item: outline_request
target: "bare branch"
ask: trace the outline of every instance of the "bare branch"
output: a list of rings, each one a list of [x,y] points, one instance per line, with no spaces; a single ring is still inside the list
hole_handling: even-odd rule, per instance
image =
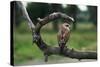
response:
[[[30,18],[26,9],[24,5],[22,5],[24,4],[19,1],[16,2],[17,4],[20,8],[22,12],[24,17],[27,21],[29,26],[33,31],[35,27],[35,26]]]
[[[60,18],[63,18],[67,21],[71,21],[69,22],[73,21],[73,19],[67,15],[59,12],[55,13],[53,13],[46,17],[42,19],[38,19],[40,20],[37,24],[35,29],[35,33],[33,35],[33,42],[37,43],[36,44],[40,49],[41,50],[44,52],[45,60],[47,62],[49,54],[50,55],[54,55],[52,54],[66,56],[66,57],[75,58],[80,60],[81,59],[97,59],[97,53],[95,52],[80,52],[73,50],[75,49],[70,49],[65,47],[63,51],[62,52],[61,54],[60,49],[59,47],[55,47],[49,46],[43,41],[41,37],[40,32],[41,27],[49,22],[49,21]]]
[[[58,54],[63,56],[70,57],[70,58],[75,58],[80,60],[80,59],[97,59],[97,53],[96,52],[79,52],[79,51],[75,51],[74,49],[65,48],[64,51],[62,53],[60,53],[60,48],[57,47],[54,47],[54,48],[50,48],[51,53],[50,54]],[[51,49],[53,50],[51,51]],[[53,51],[53,52],[52,52]]]
[[[49,55],[47,56],[52,55],[60,55],[72,58],[75,58],[80,60],[81,59],[97,59],[97,53],[95,52],[83,52],[75,51],[74,49],[70,49],[65,47],[62,53],[60,52],[60,48],[59,47],[55,47],[49,46],[45,43],[43,41],[40,36],[41,35],[36,34],[38,35],[35,35],[40,37],[35,39],[38,41],[35,41],[35,42],[40,49],[45,53],[45,56]]]
[[[70,17],[67,15],[63,13],[59,12],[55,12],[51,14],[42,19],[38,18],[38,20],[41,20],[39,22],[44,25],[45,24],[49,22],[50,21],[57,19],[62,18],[68,23],[74,22],[74,19],[71,17]]]

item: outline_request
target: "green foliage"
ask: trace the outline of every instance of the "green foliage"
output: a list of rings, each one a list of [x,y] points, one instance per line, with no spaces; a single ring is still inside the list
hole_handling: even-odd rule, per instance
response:
[[[11,10],[12,16],[13,14],[12,20],[14,20],[14,24],[17,28],[19,26],[23,19],[22,12],[17,3],[18,2],[13,1],[12,6],[12,12]],[[16,20],[16,21],[15,22],[15,20]]]
[[[33,44],[32,41],[32,36],[31,32],[30,32],[27,33],[28,30],[29,32],[29,29],[27,30],[25,29],[27,29],[27,25],[22,24],[18,29],[17,27],[14,33],[14,61],[16,65],[18,64],[22,64],[28,61],[32,60],[34,61],[33,63],[37,60],[41,60],[41,58],[43,62],[44,61],[43,57],[44,58],[43,54],[40,50],[36,45],[37,44]],[[95,29],[93,27],[91,23],[82,23],[78,24],[78,29],[76,30],[71,32],[71,36],[68,42],[68,47],[70,48],[74,48],[75,50],[84,51],[96,51],[97,49],[97,33]],[[50,29],[48,25],[47,27],[42,28],[41,33],[41,35],[44,41],[49,45],[54,46],[58,46],[57,37],[57,32],[52,29],[51,30],[51,26]],[[54,56],[49,57],[53,60],[54,60]],[[59,59],[61,59],[64,57],[59,57]],[[23,30],[24,31],[23,32],[19,32],[21,31]],[[25,30],[26,30],[26,31],[25,33],[24,29]]]
[[[90,15],[90,19],[88,19],[92,22],[93,22],[94,25],[97,26],[97,6],[88,6],[88,10]]]
[[[35,44],[32,43],[32,38],[31,34],[20,34],[16,32],[14,36],[14,54],[15,64],[17,64],[27,60],[38,59],[42,58],[42,53]]]
[[[20,34],[27,33],[31,33],[31,29],[29,27],[27,22],[24,21],[20,23],[19,28],[18,26],[15,30],[19,32]]]

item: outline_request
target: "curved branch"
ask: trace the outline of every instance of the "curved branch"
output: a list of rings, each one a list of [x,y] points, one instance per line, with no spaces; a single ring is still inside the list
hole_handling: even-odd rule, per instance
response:
[[[70,49],[65,47],[62,53],[60,52],[60,48],[58,47],[53,47],[49,46],[45,43],[43,41],[39,35],[39,38],[36,38],[37,42],[36,40],[35,42],[40,49],[47,55],[49,56],[50,55],[60,55],[72,58],[75,58],[80,60],[81,59],[97,59],[97,53],[95,52],[83,52],[75,51],[74,49]],[[37,36],[38,36],[38,35],[37,34]],[[34,39],[35,39],[35,38],[34,37]]]
[[[58,12],[57,13],[53,13],[43,19],[40,20],[37,24],[35,29],[35,33],[33,35],[33,42],[35,42],[40,49],[44,52],[45,57],[45,61],[47,61],[48,56],[54,54],[60,55],[72,58],[75,58],[80,60],[81,59],[97,59],[97,53],[95,52],[79,52],[72,49],[66,48],[66,46],[61,54],[60,49],[59,47],[53,47],[49,46],[43,41],[41,37],[40,32],[41,27],[49,22],[49,21],[60,18],[63,18],[67,21],[74,21],[72,18],[62,13]]]

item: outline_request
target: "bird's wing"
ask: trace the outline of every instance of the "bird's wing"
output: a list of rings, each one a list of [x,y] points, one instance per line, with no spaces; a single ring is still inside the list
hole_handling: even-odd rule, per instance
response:
[[[65,43],[68,42],[70,36],[70,32],[66,32],[65,34],[64,32],[64,37]]]

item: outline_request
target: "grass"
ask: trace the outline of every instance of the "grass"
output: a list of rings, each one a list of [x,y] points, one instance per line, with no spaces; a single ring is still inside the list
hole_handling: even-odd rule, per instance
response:
[[[36,45],[37,44],[33,44],[32,41],[32,34],[30,32],[26,33],[25,32],[24,30],[24,33],[21,31],[22,28],[23,31],[24,26],[23,29],[21,26],[21,29],[19,28],[20,29],[16,29],[16,31],[14,33],[14,63],[17,64],[21,64],[30,60],[35,60],[33,61],[38,60],[40,60],[44,58],[43,54],[40,50]],[[74,48],[75,50],[84,51],[96,51],[97,49],[97,35],[96,31],[92,26],[92,24],[88,24],[90,23],[86,24],[78,24],[78,27],[76,31],[72,31],[71,34],[68,44],[69,49],[70,48]],[[57,40],[57,32],[56,32],[51,29],[44,29],[44,27],[41,31],[41,35],[44,41],[49,45],[54,46],[58,46],[57,43],[58,43]],[[28,30],[28,29],[26,30],[27,32]]]
[[[17,64],[22,63],[22,62],[27,60],[38,59],[42,58],[42,53],[35,44],[32,43],[32,38],[31,34],[21,34],[17,33],[15,34],[14,45],[14,60],[15,64]]]

